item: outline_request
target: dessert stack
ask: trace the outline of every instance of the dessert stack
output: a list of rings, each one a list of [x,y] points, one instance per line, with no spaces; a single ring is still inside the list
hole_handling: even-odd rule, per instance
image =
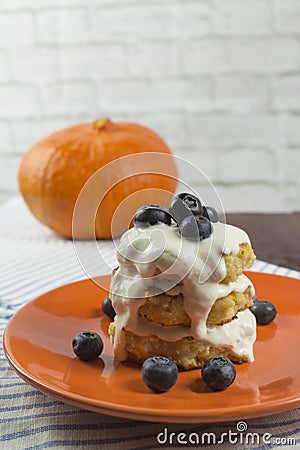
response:
[[[205,207],[198,198],[191,194],[183,193],[174,197],[169,209],[154,205],[146,205],[137,211],[134,218],[134,227],[122,235],[118,249],[119,266],[113,273],[110,289],[110,296],[116,315],[109,328],[116,362],[128,360],[142,362],[149,357],[158,355],[165,356],[173,360],[179,368],[186,370],[202,366],[207,359],[216,356],[227,356],[231,361],[239,363],[253,360],[253,346],[256,336],[256,319],[249,309],[253,304],[254,286],[242,272],[251,266],[255,258],[248,235],[239,228],[219,222],[217,213],[213,208]]]

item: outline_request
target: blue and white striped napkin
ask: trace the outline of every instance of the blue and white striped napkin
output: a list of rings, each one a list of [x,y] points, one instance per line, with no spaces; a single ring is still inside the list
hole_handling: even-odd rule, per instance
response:
[[[294,410],[271,416],[245,421],[249,432],[257,434],[260,440],[242,444],[226,442],[213,445],[213,435],[218,439],[224,433],[237,431],[238,424],[233,422],[206,425],[149,423],[116,418],[89,412],[66,405],[36,390],[17,376],[7,363],[1,345],[0,356],[1,391],[0,396],[0,449],[4,450],[60,448],[111,449],[128,449],[181,448],[192,444],[178,443],[177,437],[181,431],[188,436],[201,436],[206,432],[211,433],[211,445],[207,445],[207,439],[200,448],[240,449],[280,448],[300,448],[300,410]],[[114,243],[104,241],[99,244],[104,264],[99,266],[94,242],[83,242],[74,247],[72,242],[58,238],[50,231],[34,220],[19,197],[0,207],[0,329],[2,333],[8,321],[21,306],[36,297],[61,285],[86,278],[87,274],[79,263],[77,253],[90,274],[108,274],[116,264]],[[261,261],[256,261],[252,270],[300,278],[300,273],[289,269],[280,267]],[[263,438],[264,433],[269,433],[273,436],[264,443]],[[167,434],[168,438],[166,444],[162,442]],[[170,433],[174,433],[173,438],[169,440]]]

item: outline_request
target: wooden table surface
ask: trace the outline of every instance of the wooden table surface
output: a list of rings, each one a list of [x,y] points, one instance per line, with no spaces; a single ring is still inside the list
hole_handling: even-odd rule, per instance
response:
[[[236,225],[244,229],[249,235],[255,252],[258,259],[264,260],[278,265],[288,267],[300,271],[300,212],[295,213],[283,214],[230,213],[226,215],[226,221],[231,224]]]

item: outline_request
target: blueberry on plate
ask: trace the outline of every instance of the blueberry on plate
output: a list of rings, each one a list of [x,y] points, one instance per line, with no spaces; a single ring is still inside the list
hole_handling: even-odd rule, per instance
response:
[[[156,205],[146,205],[139,208],[136,212],[134,216],[134,225],[138,227],[142,227],[151,226],[162,223],[169,225],[171,224],[171,216],[166,208],[162,206]]]
[[[217,391],[223,390],[232,384],[235,379],[236,375],[236,369],[232,362],[226,357],[214,357],[207,360],[204,364],[201,370],[202,374],[202,378],[206,385],[208,385],[212,390]]]
[[[207,238],[211,235],[213,230],[211,222],[206,218],[202,216],[188,216],[182,221],[179,227],[180,233],[185,238],[196,241],[200,241]]]
[[[88,332],[80,332],[74,337],[72,342],[73,350],[75,354],[80,360],[85,361],[91,361],[97,359],[100,354],[102,353],[103,349],[103,342],[100,336],[96,333],[87,331]]]
[[[260,301],[256,295],[255,295],[252,297],[254,305],[259,303],[259,301]]]
[[[203,210],[202,205],[199,199],[195,196],[191,194],[187,193],[181,193],[174,197],[169,207],[170,213],[174,220],[180,225],[180,224],[184,218],[190,215],[202,215]]]
[[[152,390],[157,393],[165,392],[171,388],[176,382],[178,378],[178,370],[177,366],[171,359],[161,356],[154,356],[156,357],[151,357],[144,361],[142,368],[142,378],[144,383]]]
[[[266,325],[270,323],[275,319],[277,312],[275,306],[271,302],[267,301],[260,300],[251,307],[250,308],[251,312],[255,315],[257,323],[257,324],[262,325]]]
[[[114,320],[116,313],[113,307],[112,302],[109,296],[106,296],[103,301],[102,304],[102,310],[107,316],[113,320]]]
[[[216,223],[219,221],[219,217],[218,213],[214,208],[210,207],[203,206],[203,216],[210,220],[211,222]]]

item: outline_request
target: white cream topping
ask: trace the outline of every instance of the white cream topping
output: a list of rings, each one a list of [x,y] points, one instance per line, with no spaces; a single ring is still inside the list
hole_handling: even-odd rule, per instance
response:
[[[226,284],[220,283],[218,286],[218,297],[216,298],[221,298],[226,296],[233,292],[233,291],[241,293],[245,292],[245,291],[249,286],[251,290],[251,292],[250,290],[252,297],[255,293],[255,290],[253,285],[249,278],[243,274],[234,282],[230,282]]]
[[[216,299],[226,296],[232,291],[243,292],[250,286],[254,295],[254,289],[249,279],[243,275],[234,283],[224,284],[220,283],[226,276],[226,268],[223,255],[231,253],[235,255],[239,252],[239,245],[243,243],[250,244],[248,235],[242,230],[236,227],[217,222],[213,225],[214,231],[210,237],[199,242],[192,241],[181,237],[176,227],[163,224],[144,228],[132,228],[122,236],[118,250],[118,258],[120,266],[113,277],[110,289],[113,305],[116,311],[116,330],[114,340],[114,348],[116,360],[126,360],[124,329],[129,330],[138,335],[155,335],[170,342],[189,336],[206,341],[211,345],[225,346],[238,356],[247,355],[249,359],[253,358],[252,347],[255,337],[252,313],[246,314],[239,313],[238,318],[222,326],[206,327],[206,319]],[[191,319],[191,327],[165,327],[138,317],[138,309],[145,301],[145,297],[153,294],[153,292],[167,292],[173,295],[182,291],[184,298],[184,306]]]
[[[227,349],[232,353],[240,357],[247,356],[247,358],[250,362],[254,361],[253,351],[253,347],[256,337],[256,319],[253,313],[248,309],[238,312],[236,319],[235,317],[231,322],[229,322],[223,325],[209,326],[207,328],[207,335],[206,339],[209,344]]]

